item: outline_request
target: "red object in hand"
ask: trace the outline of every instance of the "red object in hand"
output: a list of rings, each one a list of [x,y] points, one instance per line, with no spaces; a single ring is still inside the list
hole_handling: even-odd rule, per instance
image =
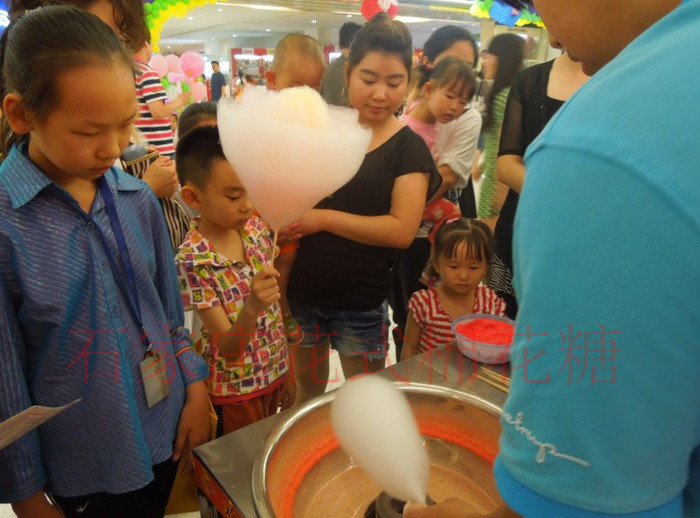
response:
[[[508,345],[512,343],[514,332],[514,326],[506,322],[488,319],[483,319],[479,318],[456,325],[457,332],[464,337],[483,343],[495,345]]]
[[[387,12],[392,19],[395,17],[398,12],[398,0],[364,0],[361,7],[361,13],[365,19],[369,20],[377,14],[381,12]]]

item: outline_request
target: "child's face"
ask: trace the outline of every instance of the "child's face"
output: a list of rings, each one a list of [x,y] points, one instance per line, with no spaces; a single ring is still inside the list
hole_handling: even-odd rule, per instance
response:
[[[440,87],[434,87],[432,83],[428,82],[424,87],[425,97],[429,110],[439,123],[447,123],[453,120],[462,114],[469,99],[464,90],[459,84],[453,85],[446,84]]]
[[[477,261],[468,257],[466,244],[462,243],[456,249],[453,257],[449,257],[440,256],[432,258],[434,266],[442,282],[443,289],[448,292],[455,295],[465,295],[473,292],[486,274],[488,266],[486,260]]]
[[[220,159],[213,161],[211,174],[204,190],[194,188],[197,194],[198,206],[194,207],[200,212],[202,219],[206,219],[210,223],[222,229],[242,229],[253,213],[253,208],[245,190],[233,168],[227,160]]]
[[[302,56],[294,52],[290,52],[285,61],[275,73],[271,75],[272,80],[270,86],[272,90],[282,90],[286,88],[302,86],[307,86],[319,91],[321,82],[324,71],[324,64],[318,60]]]
[[[128,144],[133,122],[137,113],[133,72],[124,65],[87,65],[61,73],[56,79],[56,86],[59,93],[57,104],[43,121],[30,121],[29,157],[41,170],[61,186],[78,178],[93,181],[102,176],[113,164]]]
[[[378,52],[370,52],[358,63],[352,68],[347,79],[349,100],[352,106],[359,111],[359,121],[371,127],[381,124],[390,118],[398,109],[401,105],[405,96],[408,82],[408,71],[401,60],[397,55]]]

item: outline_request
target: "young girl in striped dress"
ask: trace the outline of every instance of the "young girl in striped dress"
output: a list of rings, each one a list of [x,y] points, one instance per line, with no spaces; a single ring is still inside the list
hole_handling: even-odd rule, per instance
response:
[[[436,231],[429,265],[426,271],[431,287],[414,293],[408,303],[409,315],[401,359],[406,359],[416,354],[447,345],[454,340],[451,325],[453,319],[466,314],[485,313],[504,316],[505,304],[492,290],[481,284],[489,268],[493,247],[493,236],[488,226],[483,222],[467,218],[459,218],[447,221]]]

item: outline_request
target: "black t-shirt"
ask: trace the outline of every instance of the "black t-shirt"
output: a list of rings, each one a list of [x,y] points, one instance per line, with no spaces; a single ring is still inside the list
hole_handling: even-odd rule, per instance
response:
[[[395,249],[359,243],[328,232],[320,232],[303,238],[291,272],[288,289],[289,298],[318,307],[352,310],[366,310],[378,306],[387,296],[391,281],[390,271],[393,261]],[[318,204],[316,208],[337,210],[364,216],[378,216],[388,214],[391,207],[391,197],[395,179],[408,173],[423,172],[430,174],[429,196],[437,189],[441,180],[430,152],[421,137],[405,126],[391,137],[381,146],[368,153],[355,176],[344,186]]]
[[[564,102],[547,96],[549,78],[554,60],[542,64],[533,66],[520,72],[515,78],[511,87],[507,101],[499,148],[499,156],[508,155],[524,156],[526,149],[545,127],[547,123]],[[512,269],[512,243],[513,225],[519,196],[514,190],[509,190],[495,229],[496,252],[500,259]]]

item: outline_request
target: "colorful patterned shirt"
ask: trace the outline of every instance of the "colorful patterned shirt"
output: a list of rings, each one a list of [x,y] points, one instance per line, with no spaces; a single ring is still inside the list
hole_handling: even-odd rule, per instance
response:
[[[412,295],[408,305],[409,311],[421,329],[421,334],[418,351],[420,353],[453,343],[454,339],[451,327],[452,317],[442,308],[437,291],[433,288],[423,290],[419,290]],[[475,290],[474,303],[471,313],[485,313],[503,316],[505,312],[505,304],[492,290],[480,284]]]
[[[252,216],[241,233],[247,263],[231,261],[216,251],[206,238],[198,232],[199,219],[195,219],[176,257],[182,296],[185,310],[200,310],[222,305],[232,324],[236,321],[250,292],[252,277],[266,264],[270,264],[274,256],[269,228],[262,220]],[[238,361],[227,360],[219,351],[212,337],[204,326],[201,330],[202,337],[195,346],[208,363],[210,369],[209,392],[214,404],[223,404],[246,399],[259,395],[260,391],[267,391],[289,371],[288,352],[280,306],[275,303],[258,316],[257,325],[254,338],[247,344],[244,354]]]
[[[135,64],[137,69],[136,82],[136,93],[139,113],[134,123],[134,127],[142,132],[147,141],[156,147],[161,155],[173,156],[175,152],[174,136],[169,117],[161,118],[154,118],[147,104],[158,101],[167,101],[167,95],[162,85],[160,77],[145,63],[135,58]]]

